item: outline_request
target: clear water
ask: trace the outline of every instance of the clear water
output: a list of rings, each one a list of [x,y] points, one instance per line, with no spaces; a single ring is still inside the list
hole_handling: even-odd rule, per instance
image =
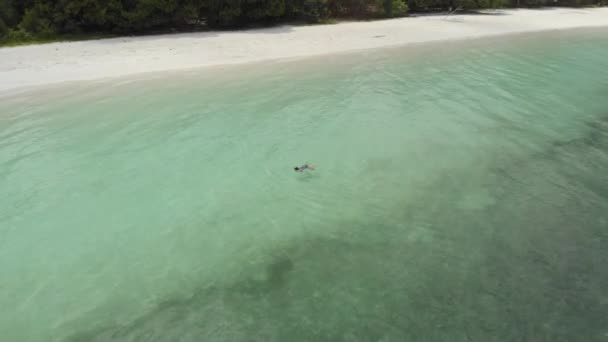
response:
[[[0,105],[0,334],[6,342],[196,341],[608,341],[608,31],[581,30],[437,44],[303,60],[201,70],[183,74],[148,75],[141,79],[79,83],[4,96]],[[307,162],[318,166],[314,172],[296,173],[291,167]]]

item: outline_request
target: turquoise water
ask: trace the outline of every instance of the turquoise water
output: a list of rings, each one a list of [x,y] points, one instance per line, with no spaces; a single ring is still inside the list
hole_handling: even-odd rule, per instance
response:
[[[451,341],[608,341],[608,31],[580,30],[418,46],[310,59],[143,76],[139,79],[77,83],[13,94],[0,100],[0,333],[3,341]],[[296,173],[291,167],[307,162],[318,166],[314,172]]]

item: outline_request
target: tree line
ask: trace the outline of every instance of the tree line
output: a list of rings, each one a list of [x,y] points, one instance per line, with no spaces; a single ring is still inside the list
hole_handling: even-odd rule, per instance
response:
[[[73,34],[116,34],[154,32],[170,30],[186,31],[203,27],[214,28],[228,28],[269,25],[282,22],[303,22],[314,23],[343,18],[362,19],[382,18],[404,16],[411,12],[445,11],[458,8],[462,10],[504,7],[533,7],[554,5],[569,6],[608,5],[608,0],[0,0],[0,42],[26,40],[32,37],[48,37]]]

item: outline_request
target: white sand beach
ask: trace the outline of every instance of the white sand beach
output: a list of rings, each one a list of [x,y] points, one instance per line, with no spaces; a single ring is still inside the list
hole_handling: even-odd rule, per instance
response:
[[[38,85],[46,85],[65,81],[90,80],[169,70],[179,70],[207,66],[244,63],[274,59],[311,56],[432,41],[463,39],[517,33],[574,28],[608,26],[608,8],[578,9],[552,8],[533,10],[522,9],[489,11],[484,15],[434,15],[369,22],[351,22],[332,25],[302,26],[283,26],[265,29],[116,38],[88,41],[57,43],[0,49],[0,92]]]

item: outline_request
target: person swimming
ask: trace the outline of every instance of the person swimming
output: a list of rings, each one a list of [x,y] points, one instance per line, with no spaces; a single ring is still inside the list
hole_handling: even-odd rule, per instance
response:
[[[297,172],[304,172],[306,170],[315,170],[315,167],[313,165],[305,164],[303,165],[298,167],[294,167],[294,170]]]

